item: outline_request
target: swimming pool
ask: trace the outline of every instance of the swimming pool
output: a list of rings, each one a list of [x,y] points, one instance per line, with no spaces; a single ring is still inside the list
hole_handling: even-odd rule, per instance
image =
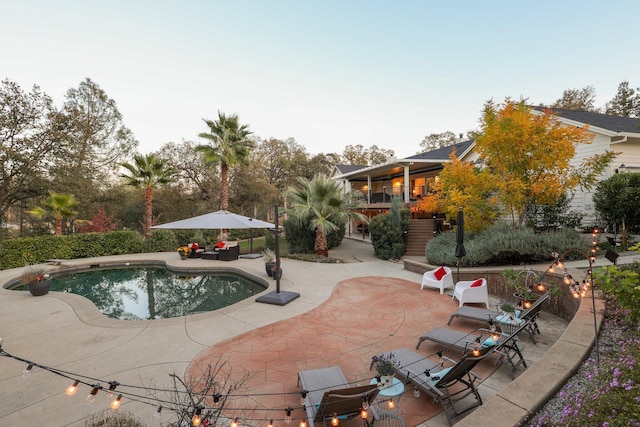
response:
[[[228,306],[264,291],[266,287],[245,277],[231,273],[216,273],[189,275],[173,273],[163,268],[141,268],[100,269],[67,274],[53,277],[51,291],[66,292],[82,295],[92,301],[104,315],[114,318],[132,320],[169,318],[183,316],[216,310]],[[24,286],[13,289],[26,289]]]

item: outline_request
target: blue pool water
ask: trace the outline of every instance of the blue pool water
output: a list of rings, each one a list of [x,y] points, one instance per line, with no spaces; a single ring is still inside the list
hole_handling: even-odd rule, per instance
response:
[[[53,277],[51,291],[68,292],[84,296],[93,302],[103,314],[113,318],[132,320],[167,318],[182,316],[220,309],[255,295],[265,290],[265,286],[242,277],[228,273],[211,275],[178,275],[161,268],[124,268],[120,269],[94,270]]]

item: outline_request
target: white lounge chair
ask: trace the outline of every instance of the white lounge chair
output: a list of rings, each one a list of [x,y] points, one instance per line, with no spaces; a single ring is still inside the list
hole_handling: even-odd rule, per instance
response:
[[[422,279],[421,288],[422,290],[426,286],[436,288],[440,290],[440,294],[444,294],[444,289],[449,288],[454,288],[453,277],[451,269],[448,267],[442,266],[437,269],[425,272]]]
[[[459,307],[462,307],[466,303],[484,303],[489,310],[489,302],[487,280],[483,278],[471,281],[460,281],[455,284],[453,299],[458,299],[459,303]]]

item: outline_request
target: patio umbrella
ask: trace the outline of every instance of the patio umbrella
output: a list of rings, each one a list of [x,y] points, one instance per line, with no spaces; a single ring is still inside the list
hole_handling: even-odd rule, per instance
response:
[[[151,227],[151,228],[172,229],[238,229],[261,228],[274,228],[274,224],[264,221],[248,217],[223,210],[172,222]]]
[[[224,210],[218,211],[194,217],[176,221],[151,227],[155,229],[241,229],[264,228],[274,228],[275,224],[237,214]],[[250,254],[252,251],[252,239],[250,236]]]
[[[456,223],[456,244],[455,255],[457,259],[457,281],[459,281],[459,277],[460,259],[466,255],[466,251],[464,245],[464,222],[463,209],[459,207]]]

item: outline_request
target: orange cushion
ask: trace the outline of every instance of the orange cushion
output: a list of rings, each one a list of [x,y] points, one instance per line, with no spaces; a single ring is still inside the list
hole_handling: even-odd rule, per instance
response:
[[[470,287],[478,287],[482,286],[483,282],[483,280],[481,279],[477,279],[472,283]]]
[[[437,280],[441,280],[447,273],[444,267],[440,267],[434,272],[434,276],[436,279]]]

